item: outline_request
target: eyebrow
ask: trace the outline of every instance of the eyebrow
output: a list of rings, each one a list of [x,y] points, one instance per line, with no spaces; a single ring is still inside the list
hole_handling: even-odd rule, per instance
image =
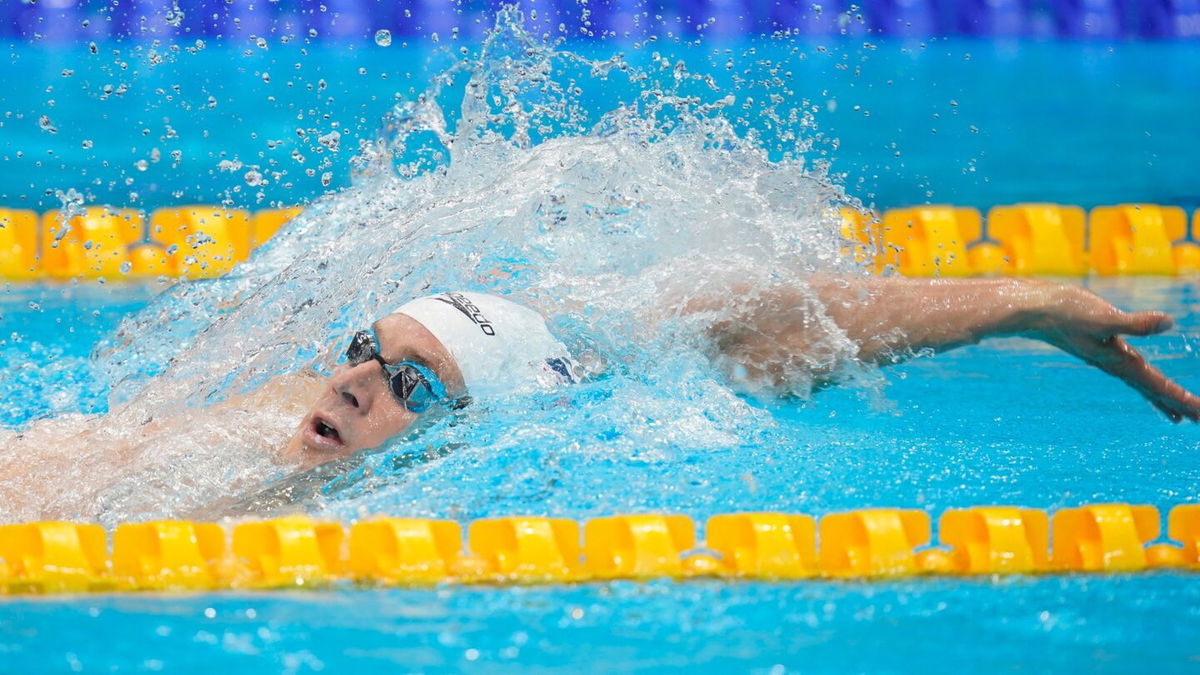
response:
[[[445,374],[433,365],[432,354],[427,350],[415,349],[411,348],[401,351],[401,357],[396,360],[384,358],[386,362],[392,365],[405,361],[413,361],[427,368],[437,374],[439,378],[445,378]],[[370,329],[375,337],[376,342],[380,352],[380,356],[383,357],[384,346],[377,327],[379,320],[371,324]]]

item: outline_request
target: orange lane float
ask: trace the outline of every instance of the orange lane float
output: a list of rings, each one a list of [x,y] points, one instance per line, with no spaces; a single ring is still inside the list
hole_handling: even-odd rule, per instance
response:
[[[896,273],[907,276],[1030,275],[1056,276],[1107,275],[1171,275],[1200,273],[1200,244],[1195,237],[1197,215],[1189,228],[1186,213],[1178,207],[1150,204],[1128,204],[1095,207],[1088,215],[1078,206],[1042,203],[1026,203],[991,207],[985,221],[978,210],[945,204],[894,208],[880,214],[843,206],[830,211],[845,241],[842,255],[879,273]],[[210,205],[192,205],[157,209],[147,217],[139,210],[100,206],[81,208],[69,215],[54,210],[41,215],[29,210],[0,209],[0,281],[194,279],[217,277],[230,272],[289,221],[302,213],[300,208],[271,208],[253,212]]]
[[[990,209],[987,218],[987,236],[1001,245],[1005,264],[1004,273],[1018,275],[1051,275],[1078,276],[1087,273],[1085,247],[1085,213],[1080,207],[1052,204],[1027,203],[1010,206],[1000,206]]]
[[[302,212],[298,207],[265,209],[252,214],[248,211],[211,206],[197,205],[158,209],[147,218],[141,210],[103,206],[81,207],[70,211],[52,210],[41,214],[25,209],[0,209],[0,281],[97,280],[105,282],[125,280],[214,278],[229,272],[254,249],[268,241],[285,224]]]
[[[1182,208],[1147,204],[1123,204],[1115,206],[1101,206],[1092,210],[1089,221],[1089,243],[1091,266],[1100,275],[1171,275],[1176,273],[1177,265],[1173,246],[1188,237],[1187,215]],[[1185,262],[1194,252],[1185,247],[1181,251]]]
[[[521,516],[484,519],[469,524],[465,543],[460,523],[447,520],[384,517],[361,520],[347,531],[341,524],[296,516],[224,525],[176,520],[123,524],[113,530],[110,556],[105,529],[93,524],[40,522],[0,526],[0,593],[17,594],[100,591],[322,588],[352,584],[382,585],[575,583],[588,581],[707,578],[775,581],[813,579],[885,579],[920,575],[986,575],[1136,572],[1157,569],[1200,570],[1200,504],[1177,505],[1167,517],[1171,542],[1155,542],[1160,532],[1159,511],[1148,505],[1096,504],[1047,512],[1008,506],[988,506],[947,510],[939,520],[939,547],[930,547],[931,519],[925,511],[877,508],[825,515],[818,521],[808,515],[777,513],[736,513],[711,516],[702,542],[690,517],[670,514],[631,514],[591,519],[582,527],[568,519]]]
[[[951,548],[955,571],[971,574],[1032,573],[1047,570],[1047,559],[1049,526],[1047,514],[1042,511],[1009,507],[976,507],[950,510],[943,514],[939,522],[939,539],[942,544]]]
[[[0,280],[24,281],[38,279],[41,275],[38,259],[38,217],[35,212],[27,210],[0,209]]]
[[[967,276],[974,273],[967,253],[968,245],[982,237],[982,218],[976,209],[939,205],[890,209],[884,214],[878,239],[879,247],[875,261],[876,270],[892,267],[904,276]]]

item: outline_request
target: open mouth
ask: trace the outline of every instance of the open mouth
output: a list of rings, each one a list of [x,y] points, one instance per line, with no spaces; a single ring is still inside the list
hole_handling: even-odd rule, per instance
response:
[[[335,440],[340,440],[340,437],[336,429],[318,420],[316,423],[316,432],[323,437]]]
[[[309,429],[309,433],[320,445],[336,446],[340,446],[344,444],[341,436],[337,428],[324,419],[319,417],[314,417]]]

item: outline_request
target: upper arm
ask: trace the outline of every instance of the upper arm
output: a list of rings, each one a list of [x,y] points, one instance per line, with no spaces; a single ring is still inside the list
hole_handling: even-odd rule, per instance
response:
[[[677,312],[686,319],[698,321],[714,361],[734,382],[752,389],[765,389],[788,393],[805,394],[817,384],[832,377],[848,362],[857,357],[859,348],[829,315],[817,284],[791,280],[760,283],[740,281],[683,298],[676,303]]]

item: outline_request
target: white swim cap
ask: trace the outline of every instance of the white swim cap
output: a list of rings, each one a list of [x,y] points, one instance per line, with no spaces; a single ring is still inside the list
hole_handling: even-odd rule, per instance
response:
[[[576,381],[575,366],[566,347],[551,334],[542,316],[534,310],[497,296],[470,292],[448,292],[416,299],[396,310],[421,323],[444,345],[457,362],[469,393],[473,396],[495,395],[528,391]]]

